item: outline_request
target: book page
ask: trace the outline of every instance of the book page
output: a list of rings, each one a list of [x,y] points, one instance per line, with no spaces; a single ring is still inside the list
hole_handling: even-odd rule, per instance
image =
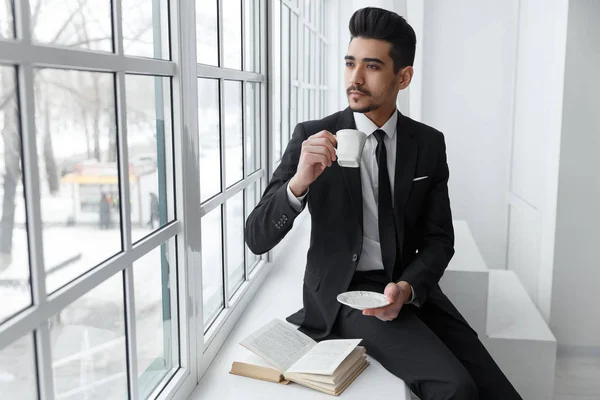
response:
[[[307,373],[329,375],[333,374],[335,370],[343,361],[356,347],[360,343],[362,339],[338,339],[334,340],[325,340],[318,343],[285,372]]]
[[[313,347],[315,346],[316,342],[290,325],[278,319],[275,319],[242,341],[241,345],[253,352],[275,367],[281,372],[285,371]]]
[[[355,365],[361,363],[361,360],[366,360],[366,353],[365,348],[361,346],[357,346],[343,362],[336,369],[332,375],[315,374],[297,373],[296,372],[290,373],[285,373],[286,377],[292,377],[295,379],[301,379],[310,380],[316,382],[335,384],[339,383],[342,379],[343,375]]]

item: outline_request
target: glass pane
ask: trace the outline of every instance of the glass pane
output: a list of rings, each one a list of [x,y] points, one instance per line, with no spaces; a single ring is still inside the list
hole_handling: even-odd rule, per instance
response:
[[[201,218],[202,273],[203,318],[204,332],[206,332],[212,322],[219,312],[224,307],[223,296],[224,291],[223,274],[222,249],[222,207],[219,206]]]
[[[199,63],[218,66],[218,29],[217,6],[217,0],[196,0],[196,34],[197,62]]]
[[[309,22],[310,6],[310,0],[301,0],[301,4],[302,2],[304,6],[302,11],[304,19],[307,23]]]
[[[312,119],[316,119],[317,115],[317,106],[318,108],[317,99],[317,94],[315,89],[311,89],[310,92],[310,102],[311,100],[310,107],[311,114],[310,117]]]
[[[249,186],[245,191],[245,212],[244,221],[246,220],[258,202],[259,190],[259,186],[260,182],[258,181]],[[258,256],[251,252],[247,245],[245,246],[246,252],[246,263],[248,274],[248,276],[255,267],[257,262],[260,260],[260,256]]]
[[[37,69],[34,74],[36,126],[43,228],[44,260],[47,276],[47,291],[51,293],[121,250],[121,243],[116,123],[114,101],[114,74],[52,69]]]
[[[132,0],[121,0],[122,6],[123,32],[123,37],[124,53],[128,55],[161,59],[169,59],[169,27],[168,0],[154,0],[150,1]]]
[[[245,127],[245,145],[246,153],[245,158],[246,162],[245,175],[247,176],[254,172],[260,168],[260,154],[261,156],[260,141],[260,88],[259,84],[252,82],[247,82],[245,94],[246,98],[246,111],[244,129]]]
[[[122,399],[127,397],[127,372],[124,315],[123,282],[122,273],[119,272],[59,312],[51,321],[50,334],[55,397],[59,399],[66,398]]]
[[[304,88],[303,90],[302,88],[303,103],[304,101],[303,108],[303,113],[301,121],[306,121],[310,119],[310,94],[308,89]]]
[[[310,36],[308,27],[304,26],[304,39],[303,43],[304,57],[304,65],[302,79],[304,83],[308,83],[310,75],[309,76],[310,70],[310,61],[313,59],[310,55]]]
[[[0,323],[32,304],[31,290],[25,202],[22,177],[21,144],[15,68],[7,66],[0,66],[0,130],[2,137],[0,144],[0,197],[2,204],[0,214],[0,297]]]
[[[291,58],[296,60],[299,55],[298,52],[298,39],[299,35],[298,26],[298,18],[296,14],[292,13],[291,16],[292,20],[291,29],[291,39],[290,44]],[[292,62],[291,65],[291,77],[292,81],[298,80],[298,62]]]
[[[14,38],[14,23],[13,0],[0,0],[0,38]]]
[[[242,82],[234,81],[224,81],[224,114],[226,117],[224,120],[224,138],[226,167],[226,185],[229,187],[243,178],[243,162],[242,103]]]
[[[320,29],[321,34],[325,35],[326,34],[325,30],[325,26],[326,10],[327,4],[326,6],[325,2],[319,1],[320,7],[320,13],[319,18],[320,22],[320,26],[319,31]]]
[[[297,118],[296,123],[302,122],[303,118],[303,104],[304,106],[303,99],[303,95],[304,89],[300,88],[298,88],[298,95],[297,100],[298,98],[297,111],[297,115],[296,113]]]
[[[308,53],[313,56],[308,61],[308,71],[307,80],[310,84],[314,83],[313,76],[314,66],[316,55],[314,49],[314,33],[311,31],[309,31]]]
[[[221,166],[220,137],[219,132],[220,128],[219,111],[219,81],[214,79],[206,79],[200,78],[198,81],[198,123],[200,154],[200,181],[201,201],[204,201],[221,192]]]
[[[38,398],[37,394],[36,369],[34,349],[34,344],[32,335],[29,335],[17,340],[7,347],[0,350],[0,393],[3,399],[33,400]]]
[[[34,41],[44,44],[113,52],[112,16],[111,2],[103,1],[61,0],[59,7],[55,1],[47,0],[30,0],[32,34]]]
[[[273,77],[272,81],[273,85],[273,105],[280,105],[281,101],[281,15],[281,2],[276,0],[273,4],[273,23],[274,27],[273,38],[273,49],[277,49],[272,52],[273,66]],[[273,161],[277,161],[280,159],[281,149],[281,110],[279,106],[275,106],[273,109],[273,115],[272,117],[274,122],[273,129],[272,143],[273,147]]]
[[[243,190],[231,197],[226,203],[227,217],[227,264],[229,293],[230,298],[233,296],[235,291],[244,280],[244,208],[243,210],[244,203]]]
[[[317,77],[317,68],[321,62],[321,58],[319,52],[319,41],[316,34],[313,33],[311,36],[312,38],[312,43],[311,54],[314,54],[314,58],[311,63],[312,67],[311,82],[315,84],[318,84]]]
[[[298,120],[297,116],[298,110],[298,105],[297,107],[298,102],[297,97],[298,99],[298,89],[295,85],[291,87],[290,111],[290,132],[293,133],[293,129],[294,130]]]
[[[324,74],[326,62],[326,54],[324,50],[324,44],[323,42],[319,40],[320,61],[319,64],[319,78],[318,82],[320,85],[324,85],[325,81],[324,80]]]
[[[134,242],[142,238],[153,230],[161,227],[174,218],[173,212],[167,211],[173,208],[174,199],[172,159],[171,91],[169,78],[138,75],[126,75],[127,129],[130,171],[129,175],[132,236]]]
[[[290,87],[290,52],[289,41],[290,11],[288,7],[282,7],[282,60],[281,64],[282,72],[281,103],[281,118],[282,140],[281,151],[285,148],[288,142],[289,134],[289,115],[290,109],[289,105]],[[278,158],[282,157],[280,153]]]
[[[260,35],[259,30],[259,9],[260,5],[258,0],[244,0],[245,13],[244,18],[244,69],[248,71],[259,72],[260,41],[259,40]]]
[[[241,0],[222,0],[223,24],[223,41],[224,61],[223,68],[241,69],[242,46],[242,33]]]
[[[134,282],[137,351],[138,383],[140,398],[147,398],[171,369],[179,365],[178,353],[173,353],[178,347],[177,323],[173,322],[172,311],[176,304],[172,304],[169,281],[170,276],[176,276],[176,269],[175,238],[171,238],[169,241],[154,249],[135,262],[133,266]]]
[[[254,58],[255,72],[261,72],[261,51],[262,47],[261,34],[261,12],[260,14],[261,6],[261,0],[254,0],[255,7],[254,10],[254,35],[255,41],[254,54]]]

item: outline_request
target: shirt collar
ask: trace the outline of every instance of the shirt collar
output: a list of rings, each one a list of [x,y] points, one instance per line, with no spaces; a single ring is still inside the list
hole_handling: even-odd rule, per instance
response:
[[[389,138],[393,138],[396,131],[397,122],[398,118],[398,113],[396,110],[391,116],[384,124],[381,128],[380,128],[363,113],[359,113],[355,112],[353,113],[356,126],[357,130],[361,131],[369,136],[378,129],[383,130]]]

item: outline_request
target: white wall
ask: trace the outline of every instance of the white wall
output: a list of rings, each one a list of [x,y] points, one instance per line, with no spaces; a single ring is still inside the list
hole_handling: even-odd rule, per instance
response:
[[[600,133],[600,26],[597,21],[600,11],[600,2],[596,0],[571,0],[569,11],[565,74],[560,170],[559,177],[553,288],[552,294],[551,327],[560,345],[600,346],[600,261],[599,252],[600,244]]]
[[[425,1],[423,37],[424,46],[423,67],[422,121],[444,132],[446,139],[450,178],[449,189],[454,218],[467,221],[489,268],[506,268],[507,217],[507,195],[509,187],[510,141],[512,130],[518,19],[518,0],[453,0],[453,1]]]
[[[507,267],[515,271],[548,323],[550,313],[554,250],[554,240],[562,107],[565,50],[566,46],[568,0],[520,0],[514,117],[514,129],[512,137],[511,177],[510,181],[509,204],[508,258]]]
[[[424,37],[423,33],[424,15],[424,5],[423,0],[407,0],[406,9],[406,19],[415,31],[417,40],[414,68],[414,74],[409,89],[409,117],[418,121],[422,121],[422,96],[423,74],[423,59]]]

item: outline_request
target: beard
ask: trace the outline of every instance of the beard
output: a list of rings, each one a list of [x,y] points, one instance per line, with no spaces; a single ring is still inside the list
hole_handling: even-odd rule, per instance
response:
[[[367,113],[377,109],[381,107],[380,106],[376,104],[371,104],[366,106],[362,106],[362,107],[354,105],[349,102],[349,106],[352,111],[358,113]]]
[[[347,88],[347,93],[349,105],[350,109],[354,112],[361,113],[367,113],[377,109],[381,106],[377,104],[371,104],[364,106],[354,105],[349,97],[351,91],[358,91],[369,97],[372,94],[368,91],[353,85]]]

